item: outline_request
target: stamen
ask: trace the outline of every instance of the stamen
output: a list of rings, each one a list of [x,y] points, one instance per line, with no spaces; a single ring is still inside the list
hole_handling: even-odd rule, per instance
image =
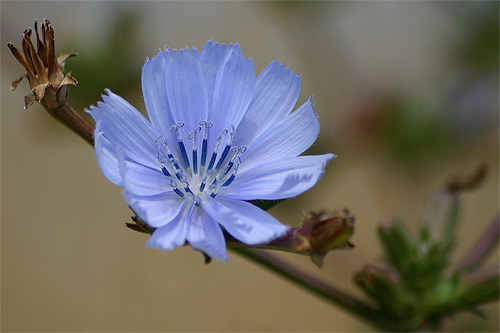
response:
[[[164,175],[168,177],[171,177],[171,175],[165,167],[161,167],[163,168],[161,169]]]
[[[182,191],[177,188],[178,187],[176,182],[172,178],[171,183],[172,188],[173,186],[173,191],[178,195],[183,198],[185,197],[185,195]]]
[[[230,145],[227,145],[224,150],[222,155],[219,160],[215,168],[216,169],[218,169],[220,167],[224,160],[227,156],[230,150]]]
[[[178,195],[183,198],[185,197],[185,194],[183,192],[176,188],[174,188],[173,191]]]
[[[213,152],[210,162],[208,167],[207,172],[211,170],[212,170],[212,168],[215,162],[217,155],[217,153],[215,152]]]
[[[193,131],[189,133],[188,138],[189,139],[193,141],[193,149],[192,153],[193,165],[193,170],[195,174],[196,174],[198,170],[197,153],[197,145],[196,141],[197,133],[201,131],[201,127],[199,126],[197,126],[194,131]]]
[[[231,130],[225,129],[218,136],[208,164],[208,168],[204,170],[207,159],[208,149],[208,140],[210,128],[214,126],[212,122],[206,121],[200,121],[198,126],[192,131],[188,133],[187,139],[192,141],[192,170],[190,167],[190,163],[186,148],[180,133],[180,128],[184,126],[184,122],[178,122],[170,127],[170,131],[176,136],[184,165],[181,166],[179,162],[169,148],[167,141],[165,137],[158,137],[155,141],[158,147],[158,151],[157,155],[161,170],[165,176],[170,178],[170,183],[173,191],[182,198],[191,198],[196,206],[201,204],[200,194],[205,193],[213,198],[217,196],[219,188],[228,186],[234,181],[241,162],[240,156],[246,151],[246,146],[237,147],[232,145],[236,132],[235,128],[231,124]],[[198,135],[203,129],[202,148],[201,157],[200,161],[202,178],[197,191],[193,192],[190,187],[198,182],[200,178],[193,176],[199,172],[198,159]],[[224,142],[225,146],[221,154],[219,152],[225,136],[230,135]],[[232,156],[230,160],[227,156]],[[225,161],[229,160],[224,166]]]
[[[198,171],[198,169],[197,154],[197,150],[195,149],[193,149],[193,156],[192,154],[193,162],[193,170],[196,175]]]
[[[183,142],[181,141],[178,142],[181,153],[186,167],[188,170],[190,167],[190,165],[186,150]]]
[[[217,142],[216,141],[216,146],[215,146],[214,150],[216,153],[219,149],[220,144],[224,136],[227,135],[228,131],[227,129],[224,129],[221,133],[216,140]]]
[[[228,154],[231,147],[231,145],[236,135],[236,131],[233,125],[231,125],[232,130],[231,131],[230,138],[229,138],[226,146],[221,157],[220,158],[215,168],[216,169],[217,169],[221,166]],[[227,134],[227,129],[226,132]]]
[[[230,185],[235,178],[235,173],[233,173],[226,181],[225,183],[220,186],[225,187],[229,185]]]
[[[205,121],[200,121],[199,124],[200,126],[204,126],[204,131],[202,145],[202,147],[201,166],[205,166],[207,154],[208,140],[208,133],[209,129],[213,127],[213,124],[210,120],[209,122]]]
[[[211,170],[215,162],[217,155],[218,149],[219,151],[220,144],[223,138],[228,132],[227,128],[226,130],[225,128],[221,133],[216,140],[216,145],[209,164],[207,171]]]
[[[176,134],[176,136],[180,150],[181,154],[183,158],[186,169],[189,169],[190,167],[189,159],[188,158],[184,143],[183,144],[182,138],[180,134],[179,128],[183,127],[184,126],[184,122],[178,122],[178,123],[171,126],[170,127],[170,131],[174,134]]]
[[[186,193],[193,195],[195,194],[189,189],[191,188],[188,187],[183,188],[185,189]]]
[[[224,187],[230,185],[234,180],[236,176],[236,174],[241,164],[241,160],[240,155],[246,151],[246,146],[242,146],[240,147],[234,147],[233,150],[235,153],[225,170],[225,175],[227,175],[231,168],[232,166],[233,170],[231,176],[220,186]]]
[[[201,165],[204,166],[205,166],[207,153],[207,147],[208,143],[206,139],[203,139],[202,146],[202,147]]]
[[[164,156],[161,150],[162,147],[156,142],[161,138],[157,138],[155,141],[157,144],[158,150],[157,154],[156,154],[163,174],[168,177],[171,177],[171,175],[167,168],[167,160],[165,160]]]
[[[217,185],[218,181],[217,178],[216,178],[213,183],[209,186],[208,190],[213,193],[210,194],[210,196],[214,199],[217,194]]]

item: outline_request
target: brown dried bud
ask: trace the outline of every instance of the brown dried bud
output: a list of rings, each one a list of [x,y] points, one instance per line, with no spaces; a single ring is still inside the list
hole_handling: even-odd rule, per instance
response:
[[[69,58],[76,55],[76,53],[62,55],[56,58],[55,53],[54,31],[49,21],[45,19],[41,26],[41,39],[38,31],[37,22],[35,19],[34,28],[37,40],[37,45],[36,49],[31,40],[32,31],[28,29],[23,32],[22,48],[24,59],[21,53],[12,43],[8,43],[7,45],[19,63],[28,71],[12,82],[11,91],[15,90],[21,80],[25,77],[28,79],[32,93],[25,97],[24,107],[27,108],[36,100],[42,104],[46,110],[54,110],[66,103],[68,90],[66,86],[71,85],[77,86],[78,81],[69,74],[65,74],[64,69],[64,62]]]
[[[306,217],[302,226],[293,230],[296,234],[295,248],[297,251],[309,253],[313,262],[320,268],[323,264],[323,259],[329,251],[336,249],[349,249],[355,246],[348,241],[353,233],[354,221],[354,217],[350,215],[347,210],[339,211],[333,211],[323,210],[319,212],[310,212]]]

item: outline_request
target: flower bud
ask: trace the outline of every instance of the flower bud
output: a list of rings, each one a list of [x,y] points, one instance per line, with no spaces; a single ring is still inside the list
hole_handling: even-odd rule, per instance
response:
[[[363,292],[367,296],[376,302],[382,313],[394,322],[398,322],[401,331],[406,331],[413,327],[420,327],[423,319],[424,311],[418,304],[415,297],[406,288],[398,273],[394,271],[388,266],[382,267],[371,265],[366,265],[362,270],[356,273],[353,277],[353,281]]]
[[[396,220],[390,220],[381,225],[378,230],[378,236],[384,248],[385,256],[386,259],[389,264],[400,273],[406,273],[409,265],[413,262],[415,257],[417,254],[417,249],[414,238],[407,232],[402,223]]]
[[[347,210],[340,211],[333,211],[323,210],[319,212],[310,212],[306,217],[302,226],[295,230],[296,234],[295,250],[310,253],[312,261],[319,267],[322,266],[324,256],[331,250],[345,248],[351,248],[355,246],[348,241],[353,233],[354,217],[350,215]]]

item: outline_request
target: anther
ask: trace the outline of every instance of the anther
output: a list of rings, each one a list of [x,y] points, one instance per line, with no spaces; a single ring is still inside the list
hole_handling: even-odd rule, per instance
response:
[[[196,141],[197,133],[199,133],[201,131],[201,127],[199,126],[197,126],[194,131],[190,132],[188,135],[188,139],[193,141],[193,149],[192,154],[193,166],[193,170],[195,174],[196,174],[198,170],[197,153],[197,145]]]
[[[207,172],[211,170],[212,170],[212,168],[215,162],[217,155],[217,153],[215,152],[213,152],[210,162],[208,167]]]
[[[204,127],[203,139],[202,144],[201,166],[205,166],[206,162],[207,153],[208,141],[208,135],[209,129],[213,127],[213,123],[210,121],[205,121],[203,120],[198,123],[199,125]]]
[[[174,188],[173,191],[178,195],[183,198],[185,197],[185,194],[183,192],[176,188]]]
[[[163,168],[161,169],[164,175],[168,177],[171,177],[171,175],[165,167],[161,167]]]
[[[215,168],[216,169],[218,169],[221,165],[227,156],[230,150],[231,146],[228,144],[225,148]]]
[[[185,197],[185,195],[182,191],[177,188],[177,184],[172,178],[171,183],[171,185],[173,189],[174,192],[178,195],[183,198]]]
[[[235,173],[234,173],[224,182],[225,183],[220,186],[225,187],[229,185],[230,185],[235,178]]]
[[[183,127],[185,123],[181,121],[176,124],[170,126],[170,131],[174,134],[176,134],[176,136],[181,154],[183,158],[186,168],[189,169],[190,167],[189,159],[188,158],[184,143],[183,144],[182,138],[180,134],[179,128]]]

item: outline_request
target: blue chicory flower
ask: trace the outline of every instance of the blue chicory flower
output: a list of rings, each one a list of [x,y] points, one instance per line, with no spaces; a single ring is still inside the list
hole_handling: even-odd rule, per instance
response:
[[[300,78],[277,61],[270,63],[257,78],[254,63],[242,55],[239,44],[225,46],[209,41],[200,53],[194,48],[160,52],[151,60],[147,60],[142,70],[142,91],[150,122],[125,100],[108,90],[96,107],[91,107],[89,112],[96,121],[95,146],[98,163],[104,175],[113,183],[123,188],[124,198],[137,215],[155,230],[147,244],[151,248],[172,250],[186,243],[213,258],[227,262],[226,245],[221,226],[236,239],[250,245],[267,242],[284,234],[288,228],[270,215],[247,201],[256,200],[275,200],[295,197],[314,186],[323,173],[325,165],[335,155],[299,156],[314,143],[319,133],[319,124],[310,99],[292,113],[300,92]]]

